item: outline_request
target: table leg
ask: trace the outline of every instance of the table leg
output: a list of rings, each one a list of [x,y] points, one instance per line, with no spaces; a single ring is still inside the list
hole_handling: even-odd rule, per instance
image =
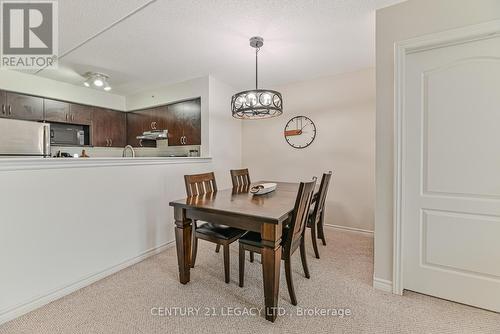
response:
[[[180,283],[185,284],[190,281],[191,253],[191,237],[192,229],[191,220],[186,218],[186,210],[182,208],[176,207],[174,208],[175,228],[175,233],[177,253],[178,260],[179,278]]]
[[[261,230],[262,242],[264,246],[262,250],[262,260],[265,303],[265,316],[267,320],[274,322],[276,318],[278,310],[278,301],[280,278],[281,246],[282,225],[273,224],[263,224]]]

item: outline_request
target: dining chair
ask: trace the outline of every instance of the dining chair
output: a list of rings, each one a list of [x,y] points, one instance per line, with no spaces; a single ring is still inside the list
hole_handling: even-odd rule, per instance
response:
[[[316,258],[320,259],[317,243],[317,232],[320,239],[321,237],[323,245],[326,245],[326,242],[324,232],[324,222],[325,202],[328,191],[329,185],[331,179],[332,173],[330,170],[328,173],[324,173],[322,177],[318,193],[316,200],[313,205],[313,209],[310,211],[309,218],[307,223],[307,227],[311,229],[311,233],[312,243],[314,251]]]
[[[242,169],[230,170],[231,178],[233,186],[233,188],[248,187],[250,186],[251,182],[248,169],[246,168]],[[250,262],[254,262],[254,252],[250,252]],[[218,251],[218,249],[215,250]]]
[[[309,209],[314,193],[317,178],[313,178],[313,181],[305,183],[300,183],[299,190],[297,195],[293,212],[289,224],[283,228],[282,239],[281,245],[282,249],[281,257],[285,264],[285,268],[286,280],[289,294],[293,305],[297,305],[297,300],[294,289],[291,268],[291,257],[296,249],[300,247],[301,260],[306,279],[310,277],[309,271],[307,265],[304,240],[305,230],[309,214]],[[262,254],[263,245],[262,244],[261,234],[257,232],[249,232],[240,238],[239,243],[239,286],[244,287],[244,281],[245,253],[246,250]]]
[[[238,187],[249,186],[251,183],[248,169],[238,169],[236,170],[230,170],[231,178],[233,186],[234,187]]]
[[[197,253],[197,247],[198,239],[202,239],[216,244],[223,247],[224,266],[225,276],[225,282],[229,284],[230,276],[230,262],[229,245],[240,238],[246,231],[235,228],[210,222],[204,222],[193,220],[192,246],[191,267],[194,267]],[[190,175],[185,175],[185,184],[188,197],[205,195],[210,194],[216,194],[217,190],[217,186],[214,173],[209,173]]]

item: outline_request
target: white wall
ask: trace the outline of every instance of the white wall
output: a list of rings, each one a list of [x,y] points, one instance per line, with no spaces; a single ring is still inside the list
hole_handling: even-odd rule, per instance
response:
[[[302,180],[308,180],[313,176],[320,176],[325,171],[332,170],[334,174],[329,194],[327,200],[326,223],[373,231],[374,198],[375,104],[375,69],[367,69],[361,71],[307,81],[274,88],[283,94],[284,112],[282,116],[272,119],[256,121],[243,121],[243,166],[249,168],[253,180],[266,179],[296,182]],[[295,149],[288,145],[283,136],[284,128],[288,120],[297,115],[303,115],[312,119],[317,126],[317,136],[312,145],[305,149]]]
[[[377,11],[376,20],[376,84],[377,88],[376,153],[376,203],[375,226],[375,260],[374,277],[392,282],[393,248],[393,175],[394,157],[393,152],[394,130],[394,43],[400,41],[432,33],[484,22],[500,18],[500,1],[496,0],[409,0],[409,1]]]
[[[230,96],[235,90],[213,78],[205,80],[210,123],[209,132],[212,159],[201,159],[189,163],[175,164],[121,165],[94,167],[83,167],[50,169],[33,167],[28,170],[0,170],[0,182],[2,189],[0,193],[0,265],[3,273],[0,277],[0,323],[25,312],[48,301],[55,296],[72,290],[84,280],[139,256],[150,249],[154,249],[174,240],[173,227],[173,212],[168,205],[169,201],[185,197],[183,174],[215,171],[219,188],[231,187],[229,169],[241,167],[241,121],[232,118],[229,107]],[[199,87],[194,85],[192,94],[196,95]],[[177,266],[168,269],[177,274]],[[185,90],[190,89],[183,84]]]
[[[125,110],[125,96],[97,90],[58,81],[34,75],[11,70],[0,70],[0,89],[16,92],[46,97],[50,98],[91,105],[123,111]]]

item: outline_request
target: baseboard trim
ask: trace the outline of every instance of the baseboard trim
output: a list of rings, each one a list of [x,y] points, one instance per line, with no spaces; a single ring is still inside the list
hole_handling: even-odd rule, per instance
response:
[[[373,279],[373,288],[383,291],[392,293],[393,291],[393,285],[392,281],[387,280],[375,277]]]
[[[326,226],[338,229],[346,230],[351,231],[364,233],[371,234],[373,235],[374,233],[373,231],[362,229],[351,227],[344,226],[331,224],[323,224]]]
[[[102,279],[128,267],[133,265],[161,252],[175,245],[175,241],[170,241],[159,246],[146,251],[133,258],[127,260],[109,268],[91,275],[68,285],[52,291],[47,294],[27,302],[6,310],[0,314],[0,325],[14,319],[54,301]]]

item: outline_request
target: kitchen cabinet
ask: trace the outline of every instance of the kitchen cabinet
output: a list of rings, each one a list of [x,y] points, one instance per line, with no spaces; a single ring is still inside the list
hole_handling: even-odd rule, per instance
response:
[[[93,111],[94,107],[89,106],[85,105],[70,103],[69,107],[70,111],[70,115],[71,123],[75,124],[86,125],[90,125],[91,123]]]
[[[0,90],[0,118],[6,118],[7,116],[6,96],[6,92]]]
[[[176,103],[168,106],[168,116],[170,128],[168,128],[169,132],[169,146],[188,145],[201,145],[201,99],[197,99]]]
[[[126,117],[125,113],[102,108],[95,107],[93,110],[92,123],[92,145],[98,147],[122,147],[126,146]]]
[[[71,103],[48,99],[44,99],[44,104],[45,120],[49,122],[72,123],[70,124],[90,125],[91,120],[93,107]]]
[[[0,113],[0,117],[18,119],[24,120],[43,121],[43,98],[8,92],[1,92],[0,103],[2,106]]]
[[[134,147],[138,147],[142,146],[140,140],[135,137],[142,135],[144,131],[148,131],[151,130],[151,114],[150,110],[142,110],[135,112],[130,112],[126,113],[127,123],[127,144]]]

